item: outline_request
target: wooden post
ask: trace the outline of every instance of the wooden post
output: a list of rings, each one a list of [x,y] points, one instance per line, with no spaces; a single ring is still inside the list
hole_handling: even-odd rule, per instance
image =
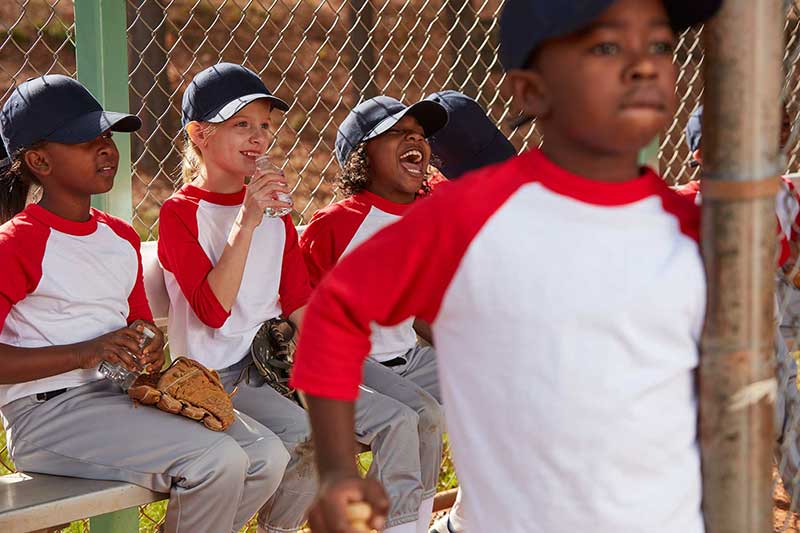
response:
[[[719,14],[704,28],[705,80],[702,150],[703,158],[703,182],[702,245],[708,280],[708,301],[705,328],[701,344],[700,385],[700,426],[704,491],[704,510],[707,533],[748,533],[772,531],[772,490],[773,406],[765,393],[775,386],[773,365],[774,301],[776,242],[775,195],[777,188],[780,111],[784,18],[781,0],[726,0]]]

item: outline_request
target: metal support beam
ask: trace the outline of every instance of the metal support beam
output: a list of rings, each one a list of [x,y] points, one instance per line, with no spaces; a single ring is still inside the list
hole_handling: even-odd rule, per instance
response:
[[[139,531],[139,519],[138,506],[132,508],[123,510],[94,517],[90,518],[89,531],[92,533],[135,533]]]
[[[778,155],[784,19],[781,0],[726,0],[719,14],[704,28],[705,57],[704,65],[705,80],[703,130],[703,185],[702,242],[708,282],[708,301],[705,327],[701,344],[700,387],[700,426],[704,488],[704,510],[707,533],[746,533],[772,531],[772,490],[773,408],[763,391],[774,385],[773,354],[776,236],[775,195],[777,191]]]
[[[127,44],[126,31],[127,25],[125,0],[75,0],[76,63],[78,79],[85,85],[108,111],[129,112]],[[130,222],[132,215],[131,158],[130,134],[115,133],[115,141],[120,153],[120,162],[113,189],[109,193],[93,198],[93,206]]]

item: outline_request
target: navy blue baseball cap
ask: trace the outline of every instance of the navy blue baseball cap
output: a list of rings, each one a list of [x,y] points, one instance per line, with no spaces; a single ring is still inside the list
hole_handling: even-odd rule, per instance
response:
[[[613,4],[615,0],[506,0],[500,19],[500,59],[505,70],[520,69],[525,67],[533,51],[544,41],[572,33],[587,26]],[[663,0],[671,25],[677,33],[694,25],[705,21],[715,14],[723,0]]]
[[[686,142],[691,152],[696,151],[700,146],[702,135],[702,124],[703,106],[699,105],[691,113],[686,125],[685,130]]]
[[[7,152],[13,155],[19,148],[27,148],[40,141],[49,141],[67,144],[77,144],[90,141],[108,130],[123,132],[133,132],[141,127],[141,120],[132,114],[104,111],[101,105],[84,86],[72,78],[62,75],[46,75],[31,79],[19,85],[12,93],[0,112],[0,133]]]
[[[449,117],[447,125],[436,133],[430,140],[431,149],[440,161],[439,170],[449,179],[456,179],[465,173],[488,165],[500,162],[516,155],[517,151],[511,143],[488,117],[483,109],[475,100],[457,91],[447,90],[428,95],[425,99],[439,103],[447,110]]]
[[[281,99],[271,94],[259,76],[254,72],[240,65],[222,62],[207,68],[196,75],[183,94],[182,103],[182,123],[184,127],[192,121],[219,123],[230,118],[251,102],[260,99],[265,99],[275,108],[286,112],[289,108],[288,104]]]
[[[702,124],[703,106],[699,105],[691,113],[685,128],[685,132],[686,142],[690,151],[692,153],[699,149],[702,136]],[[689,163],[690,166],[694,167],[699,166],[698,162],[693,159]]]
[[[448,113],[442,105],[434,101],[424,100],[408,106],[393,98],[386,96],[377,96],[361,103],[354,108],[339,126],[335,143],[336,156],[339,164],[343,168],[353,150],[361,143],[378,136],[387,131],[405,116],[409,115],[415,118],[423,128],[426,137],[430,137],[446,125],[448,120]]]

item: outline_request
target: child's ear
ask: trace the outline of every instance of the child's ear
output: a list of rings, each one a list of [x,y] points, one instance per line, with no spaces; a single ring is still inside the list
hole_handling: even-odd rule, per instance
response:
[[[201,123],[197,121],[191,121],[186,126],[186,131],[189,137],[196,146],[203,147],[208,144],[208,129],[203,127]]]
[[[542,77],[537,71],[530,69],[514,69],[507,72],[507,79],[512,91],[514,98],[522,106],[524,115],[540,118],[544,118],[549,112],[551,106],[549,92],[545,83]]]
[[[52,172],[52,166],[49,157],[45,150],[35,149],[29,149],[24,154],[24,160],[30,171],[37,175],[46,176]]]

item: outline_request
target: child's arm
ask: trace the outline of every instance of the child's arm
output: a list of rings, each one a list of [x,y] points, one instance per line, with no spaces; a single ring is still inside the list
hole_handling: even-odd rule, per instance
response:
[[[284,175],[274,172],[268,172],[254,178],[247,189],[243,205],[229,235],[227,244],[217,264],[212,268],[207,277],[209,285],[224,309],[229,312],[236,300],[243,276],[246,261],[252,239],[253,232],[263,219],[265,208],[270,207],[286,207],[282,204],[277,205],[273,197],[275,192],[288,192]]]
[[[193,221],[194,213],[187,219],[178,212],[184,207],[168,200],[162,208],[160,215],[160,233],[158,253],[162,266],[174,275],[182,291],[197,317],[208,327],[217,328],[222,326],[228,317],[238,294],[254,230],[261,222],[266,207],[279,207],[271,196],[275,190],[282,190],[286,188],[280,180],[286,179],[278,174],[266,174],[256,178],[248,187],[243,205],[229,233],[225,248],[216,264],[212,264],[199,243],[196,228],[186,226]]]
[[[370,505],[372,512],[369,527],[379,530],[383,530],[385,517],[389,509],[389,501],[379,482],[373,479],[361,479],[356,471],[354,457],[356,450],[353,439],[352,422],[354,415],[353,403],[317,397],[309,397],[309,414],[314,432],[316,458],[321,478],[318,497],[309,515],[309,522],[313,531],[350,531],[345,510],[350,503],[363,501]]]
[[[298,310],[305,308],[311,293],[311,288],[308,274],[303,256],[299,246],[297,232],[290,217],[288,215],[283,218],[286,233],[284,250],[282,260],[279,288],[280,303],[283,315],[293,321],[299,328],[300,324],[296,319],[302,320],[302,311],[297,314]]]
[[[0,343],[0,384],[20,383],[57,375],[77,369],[88,369],[95,368],[104,360],[114,363],[120,363],[132,371],[142,371],[141,367],[129,353],[140,355],[139,342],[143,336],[134,329],[127,327],[109,333],[92,340],[69,345],[35,348],[22,348]]]
[[[417,335],[423,339],[430,344],[433,345],[433,337],[431,327],[426,321],[417,318],[414,322],[413,327]]]

